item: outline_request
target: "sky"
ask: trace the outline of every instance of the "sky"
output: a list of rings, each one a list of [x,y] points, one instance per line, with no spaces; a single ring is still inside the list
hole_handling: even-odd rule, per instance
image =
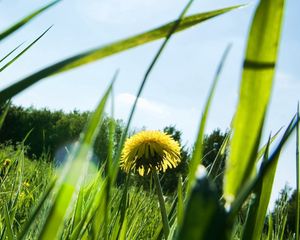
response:
[[[136,128],[161,129],[168,125],[174,125],[183,132],[184,143],[191,146],[195,138],[204,104],[217,66],[224,50],[229,43],[233,45],[223,70],[213,101],[206,130],[207,134],[217,128],[224,131],[229,128],[237,104],[241,71],[248,31],[257,1],[212,0],[201,1],[195,0],[188,14],[197,13],[248,2],[246,7],[228,13],[198,25],[188,30],[174,35],[151,73],[139,102],[132,126]],[[159,0],[65,0],[48,10],[21,30],[0,44],[0,54],[4,55],[25,40],[27,44],[52,25],[51,29],[39,42],[11,66],[1,73],[0,89],[8,86],[19,79],[40,69],[65,58],[96,47],[152,29],[177,18],[187,1]],[[138,88],[147,68],[159,47],[162,41],[157,41],[50,78],[45,79],[12,99],[15,104],[40,108],[45,107],[55,110],[62,109],[66,111],[79,110],[93,110],[111,80],[116,68],[121,70],[115,86],[115,117],[126,120]],[[271,101],[267,116],[263,139],[265,142],[270,132],[276,132],[281,126],[286,126],[295,112],[299,98],[300,84],[299,80],[300,30],[295,26],[298,21],[299,1],[287,1],[277,68]],[[1,0],[0,5],[0,31],[29,13],[45,4],[45,0]],[[291,138],[282,155],[278,165],[271,202],[278,196],[278,192],[286,183],[295,188],[295,137]]]

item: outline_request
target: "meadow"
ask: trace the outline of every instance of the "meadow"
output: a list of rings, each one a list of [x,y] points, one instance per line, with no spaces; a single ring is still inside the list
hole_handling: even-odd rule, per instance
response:
[[[197,239],[299,239],[300,198],[299,155],[299,108],[284,129],[269,137],[268,142],[260,142],[265,123],[265,116],[269,105],[280,42],[282,19],[285,4],[284,0],[261,0],[258,4],[250,27],[240,83],[240,95],[230,131],[224,137],[212,162],[205,164],[205,146],[206,141],[205,129],[212,99],[227,56],[230,50],[230,45],[226,48],[218,66],[207,99],[199,126],[194,146],[186,156],[187,170],[186,174],[173,173],[176,180],[175,191],[167,194],[163,185],[164,177],[178,167],[183,160],[182,147],[171,132],[155,131],[143,131],[136,133],[131,131],[131,122],[137,106],[137,102],[153,69],[168,43],[176,33],[215,17],[233,11],[239,11],[242,5],[186,16],[188,10],[194,1],[189,0],[177,20],[165,24],[155,29],[81,53],[51,65],[29,75],[0,90],[0,100],[1,108],[0,125],[2,133],[9,129],[5,119],[9,119],[11,109],[15,108],[10,100],[19,93],[46,78],[104,58],[155,40],[163,39],[162,43],[145,73],[138,90],[136,99],[129,114],[129,119],[122,126],[112,117],[108,120],[107,115],[114,115],[113,87],[118,78],[118,71],[116,71],[110,84],[93,112],[83,114],[84,118],[78,121],[73,125],[84,124],[83,128],[76,127],[81,133],[73,146],[66,149],[65,159],[59,165],[55,163],[44,147],[36,146],[40,151],[38,156],[29,155],[31,149],[27,145],[34,130],[25,131],[16,143],[9,142],[0,146],[0,239],[7,239]],[[278,160],[282,149],[290,138],[296,131],[296,141],[295,166],[297,173],[297,187],[293,194],[293,220],[289,220],[289,190],[285,189],[281,192],[272,213],[268,213],[268,207]],[[0,59],[1,72],[9,67],[42,38],[50,28],[27,46],[16,46]],[[39,15],[59,2],[55,1],[29,15],[0,33],[0,42],[13,34]],[[98,165],[93,154],[96,150],[100,154],[105,152],[105,156]],[[79,113],[74,112],[66,117],[61,113],[57,113],[63,119],[69,119],[75,116],[80,118]],[[111,113],[105,113],[106,104],[111,99]],[[224,159],[224,166],[220,175],[215,172]],[[70,124],[67,120],[60,124],[62,130]],[[221,194],[216,179],[221,177]],[[120,175],[124,176],[122,182],[118,181]],[[60,128],[53,127],[54,132]],[[293,224],[294,230],[289,228]]]

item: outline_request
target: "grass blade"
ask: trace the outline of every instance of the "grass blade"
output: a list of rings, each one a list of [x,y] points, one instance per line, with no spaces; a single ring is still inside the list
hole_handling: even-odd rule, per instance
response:
[[[265,115],[269,101],[277,57],[281,28],[282,18],[284,6],[284,0],[278,0],[274,1],[268,0],[261,0],[256,11],[248,39],[248,44],[243,69],[239,101],[233,125],[233,135],[231,143],[231,148],[225,172],[224,191],[224,196],[228,207],[233,202],[238,192],[246,181],[250,177],[255,165],[255,158],[259,145],[260,138]]]
[[[260,238],[265,222],[265,218],[271,195],[277,164],[280,155],[277,155],[272,165],[268,171],[263,177],[259,184],[258,184],[254,190],[255,197],[254,199],[254,203],[251,205],[247,220],[245,224],[243,235],[242,239],[247,240],[255,240]],[[263,161],[266,162],[268,158],[269,147],[271,142],[271,136],[268,142],[266,148]]]
[[[189,175],[187,185],[187,195],[191,189],[192,183],[195,179],[195,175],[198,164],[200,164],[202,159],[202,147],[203,139],[205,128],[207,118],[210,107],[214,94],[220,75],[229,52],[232,45],[228,45],[224,52],[214,78],[214,80],[210,89],[208,97],[206,101],[205,108],[201,119],[199,128],[195,145],[191,161],[189,164],[190,166]]]
[[[272,169],[273,164],[276,164],[276,160],[280,153],[283,147],[289,138],[292,133],[295,129],[297,124],[299,123],[299,119],[298,119],[294,116],[280,140],[277,146],[272,153],[267,161],[263,161],[259,171],[255,177],[251,181],[247,182],[246,186],[242,189],[242,191],[238,194],[236,199],[232,206],[229,210],[228,218],[232,221],[233,221],[239,210],[250,194],[261,182],[266,174]]]
[[[183,197],[182,182],[182,178],[180,175],[178,181],[177,194],[178,198],[177,207],[177,224],[180,226],[182,223],[184,212],[184,204]]]
[[[13,231],[12,224],[8,209],[8,207],[5,203],[4,213],[5,217],[5,224],[7,233],[6,235],[8,240],[12,240],[14,239],[14,235]]]
[[[10,65],[14,62],[20,57],[28,50],[38,41],[49,31],[52,26],[47,29],[37,38],[23,50],[16,56],[2,67],[0,68],[0,72],[1,72]]]
[[[58,73],[66,71],[98,60],[143,44],[151,42],[162,38],[167,37],[171,29],[176,25],[176,20],[175,22],[171,22],[160,27],[135,36],[104,46],[85,52],[61,61],[55,64],[45,68],[27,77],[18,81],[0,92],[0,104],[7,100],[11,98],[20,92],[42,79]],[[237,8],[242,5],[226,8],[204,13],[198,14],[193,15],[182,19],[180,23],[175,32],[182,31],[195,25],[229,11]]]
[[[299,104],[298,102],[297,111],[297,115],[298,123],[296,129],[296,182],[297,180],[296,187],[296,192],[297,190],[296,199],[296,225],[295,223],[296,229],[296,240],[299,240],[299,231],[300,213],[300,166],[299,147],[299,140],[300,136],[299,131],[299,119],[300,115],[299,110]]]
[[[10,106],[11,102],[9,101],[2,107],[1,111],[0,120],[0,129],[1,129],[4,122]]]
[[[81,137],[80,142],[73,150],[69,160],[70,162],[70,166],[66,175],[62,177],[61,182],[57,186],[57,195],[52,204],[48,215],[46,219],[42,230],[40,234],[40,239],[56,239],[60,235],[67,210],[69,209],[75,194],[76,194],[76,191],[82,182],[84,177],[87,170],[88,165],[91,158],[91,150],[99,129],[104,112],[105,105],[111,90],[113,82],[115,81],[116,75],[115,75],[111,85],[109,87],[97,107],[95,111],[90,118],[83,135]]]
[[[24,42],[20,44],[12,50],[1,59],[0,60],[0,64],[2,62],[12,54],[19,48],[24,44]]]
[[[187,203],[184,216],[182,225],[179,228],[178,236],[175,238],[179,240],[184,239],[194,240],[217,239],[227,239],[224,230],[225,230],[224,225],[225,222],[224,213],[219,206],[218,198],[217,193],[210,183],[206,175],[206,171],[203,166],[199,165],[197,170],[197,174],[196,181],[194,181],[190,196]]]
[[[18,236],[18,239],[22,240],[23,239],[27,236],[26,235],[30,229],[30,228],[34,222],[38,215],[41,211],[43,207],[46,203],[46,201],[54,187],[56,180],[56,178],[54,178],[50,183],[46,190],[43,194],[41,198],[36,206],[33,210],[30,216],[26,222],[23,226],[23,228]]]
[[[46,10],[61,1],[59,0],[57,0],[41,8],[27,16],[18,22],[16,23],[12,26],[5,30],[1,33],[0,34],[0,41],[12,34],[12,33],[16,31],[26,24],[35,17],[37,16]]]

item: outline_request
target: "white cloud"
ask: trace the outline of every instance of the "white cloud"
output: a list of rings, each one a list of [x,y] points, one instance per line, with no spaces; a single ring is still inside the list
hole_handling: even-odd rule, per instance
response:
[[[137,105],[137,110],[152,115],[167,116],[169,111],[167,106],[165,106],[162,104],[143,98],[139,98]],[[136,98],[137,97],[133,95],[128,93],[122,93],[117,96],[116,101],[116,105],[123,109],[124,109],[124,107],[127,109],[131,108]]]

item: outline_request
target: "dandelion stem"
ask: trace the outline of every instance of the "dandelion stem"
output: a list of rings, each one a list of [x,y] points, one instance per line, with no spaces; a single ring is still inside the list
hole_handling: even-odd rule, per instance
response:
[[[154,180],[156,187],[156,189],[158,197],[160,208],[163,224],[163,226],[165,238],[166,240],[168,237],[168,236],[170,229],[167,214],[164,200],[162,190],[158,176],[155,170],[151,173],[153,173]]]

